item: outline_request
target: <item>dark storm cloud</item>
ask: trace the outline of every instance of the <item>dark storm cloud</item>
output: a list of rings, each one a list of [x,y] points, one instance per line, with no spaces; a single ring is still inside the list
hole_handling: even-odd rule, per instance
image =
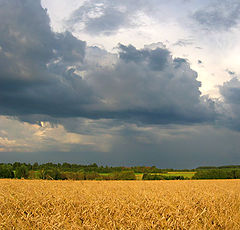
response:
[[[199,89],[201,83],[196,80],[198,74],[191,69],[187,60],[179,58],[173,59],[170,52],[165,48],[146,48],[138,50],[133,46],[119,45],[119,57],[113,55],[96,47],[86,47],[86,43],[77,39],[68,32],[59,34],[51,31],[48,17],[45,10],[41,8],[40,1],[22,0],[6,1],[0,0],[0,35],[0,108],[2,114],[15,116],[33,123],[44,115],[48,118],[74,117],[123,119],[132,122],[159,123],[191,123],[208,122],[215,119],[214,102],[205,97],[201,97]]]
[[[70,33],[56,34],[51,31],[49,24],[49,19],[46,13],[42,8],[39,1],[25,1],[21,0],[9,1],[5,1],[1,0],[0,17],[0,44],[1,48],[0,55],[0,105],[2,114],[16,115],[20,114],[43,113],[51,115],[62,115],[72,113],[78,109],[75,108],[94,100],[91,91],[84,81],[73,72],[81,65],[85,54],[85,43],[73,37]]]
[[[240,16],[240,4],[238,0],[224,0],[220,1],[215,1],[204,8],[199,10],[194,13],[193,17],[199,24],[203,26],[203,28],[210,30],[228,30],[238,25],[239,24]]]
[[[218,87],[220,88],[220,92],[224,100],[223,109],[225,109],[224,114],[224,116],[221,122],[226,126],[236,130],[240,130],[240,82],[238,78],[234,77],[229,81],[225,82],[222,86]]]
[[[191,69],[187,60],[179,58],[173,59],[169,51],[162,48],[157,48],[153,50],[149,49],[137,49],[131,45],[126,46],[119,44],[119,58],[113,68],[106,67],[98,68],[92,68],[87,73],[87,78],[94,82],[93,88],[95,93],[105,101],[105,111],[114,118],[120,117],[152,123],[183,123],[187,122],[191,123],[209,121],[213,119],[215,115],[214,110],[207,99],[201,96],[199,89],[201,83],[196,80],[198,74]]]
[[[143,50],[138,50],[133,46],[132,45],[126,46],[119,44],[119,48],[120,50],[119,54],[120,58],[126,62],[135,62],[136,64],[140,64],[145,62],[146,60],[148,63],[148,65],[150,69],[158,71],[163,70],[168,61],[168,58],[170,58],[170,53],[167,49],[157,48],[153,50],[141,49]]]
[[[224,83],[223,86],[220,87],[220,92],[224,98],[225,102],[229,104],[236,105],[236,106],[240,105],[240,83],[239,79],[235,77],[236,78],[233,78],[229,81]]]

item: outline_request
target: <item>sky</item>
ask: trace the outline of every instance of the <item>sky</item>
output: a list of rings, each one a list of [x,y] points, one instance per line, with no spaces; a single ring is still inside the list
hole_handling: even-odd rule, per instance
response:
[[[240,82],[239,78],[240,68],[240,2],[236,0],[174,0],[170,1],[158,0],[139,1],[127,0],[118,1],[114,0],[34,0],[0,0],[0,162],[66,162],[84,164],[96,163],[100,165],[117,165],[132,166],[137,165],[156,166],[162,168],[192,168],[203,165],[215,165],[240,164]]]

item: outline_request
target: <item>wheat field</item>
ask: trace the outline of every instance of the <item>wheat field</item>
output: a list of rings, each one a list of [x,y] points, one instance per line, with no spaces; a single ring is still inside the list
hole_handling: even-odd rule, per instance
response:
[[[240,229],[240,180],[178,181],[54,181],[32,180],[12,180],[2,179],[0,182],[0,229],[116,229],[230,229]]]

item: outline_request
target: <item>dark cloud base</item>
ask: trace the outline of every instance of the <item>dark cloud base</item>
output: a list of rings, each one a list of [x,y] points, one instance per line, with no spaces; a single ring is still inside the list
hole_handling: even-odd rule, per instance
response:
[[[87,151],[83,152],[20,152],[0,152],[1,161],[6,163],[21,162],[32,163],[36,162],[43,163],[49,162],[58,163],[69,162],[67,163],[88,164],[97,163],[98,165],[121,166],[140,166],[138,165],[150,166],[154,165],[161,168],[171,168],[182,169],[186,168],[191,169],[200,166],[210,166],[233,165],[240,164],[240,158],[238,155],[231,153],[219,152],[216,154],[215,150],[219,151],[219,149],[210,149],[214,152],[207,151],[205,155],[200,151],[195,149],[193,153],[191,146],[187,151],[177,150],[178,154],[175,152],[169,152],[169,149],[164,149],[164,153],[160,153],[157,149],[146,146],[141,151],[138,146],[134,149],[131,148],[131,152],[122,146],[122,151],[104,153]],[[135,151],[136,148],[140,151]]]

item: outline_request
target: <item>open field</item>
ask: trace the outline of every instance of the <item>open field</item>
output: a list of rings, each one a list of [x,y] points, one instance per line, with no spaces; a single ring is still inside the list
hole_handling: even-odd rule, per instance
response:
[[[136,179],[137,180],[142,180],[143,174],[144,173],[135,173]]]
[[[182,177],[187,178],[191,179],[194,175],[197,172],[190,172],[172,171],[174,172],[160,173],[150,173],[153,174],[168,176],[184,176]],[[142,180],[143,174],[145,173],[135,173],[136,179],[138,180]],[[100,173],[100,175],[104,175],[105,176],[109,175],[109,173]]]
[[[160,175],[171,176],[183,176],[183,177],[191,179],[194,175],[196,172],[176,172],[178,171],[174,172],[163,173]]]
[[[33,180],[15,180],[1,179],[0,184],[0,229],[195,229],[240,229],[240,180],[220,180],[160,181],[55,181]]]

